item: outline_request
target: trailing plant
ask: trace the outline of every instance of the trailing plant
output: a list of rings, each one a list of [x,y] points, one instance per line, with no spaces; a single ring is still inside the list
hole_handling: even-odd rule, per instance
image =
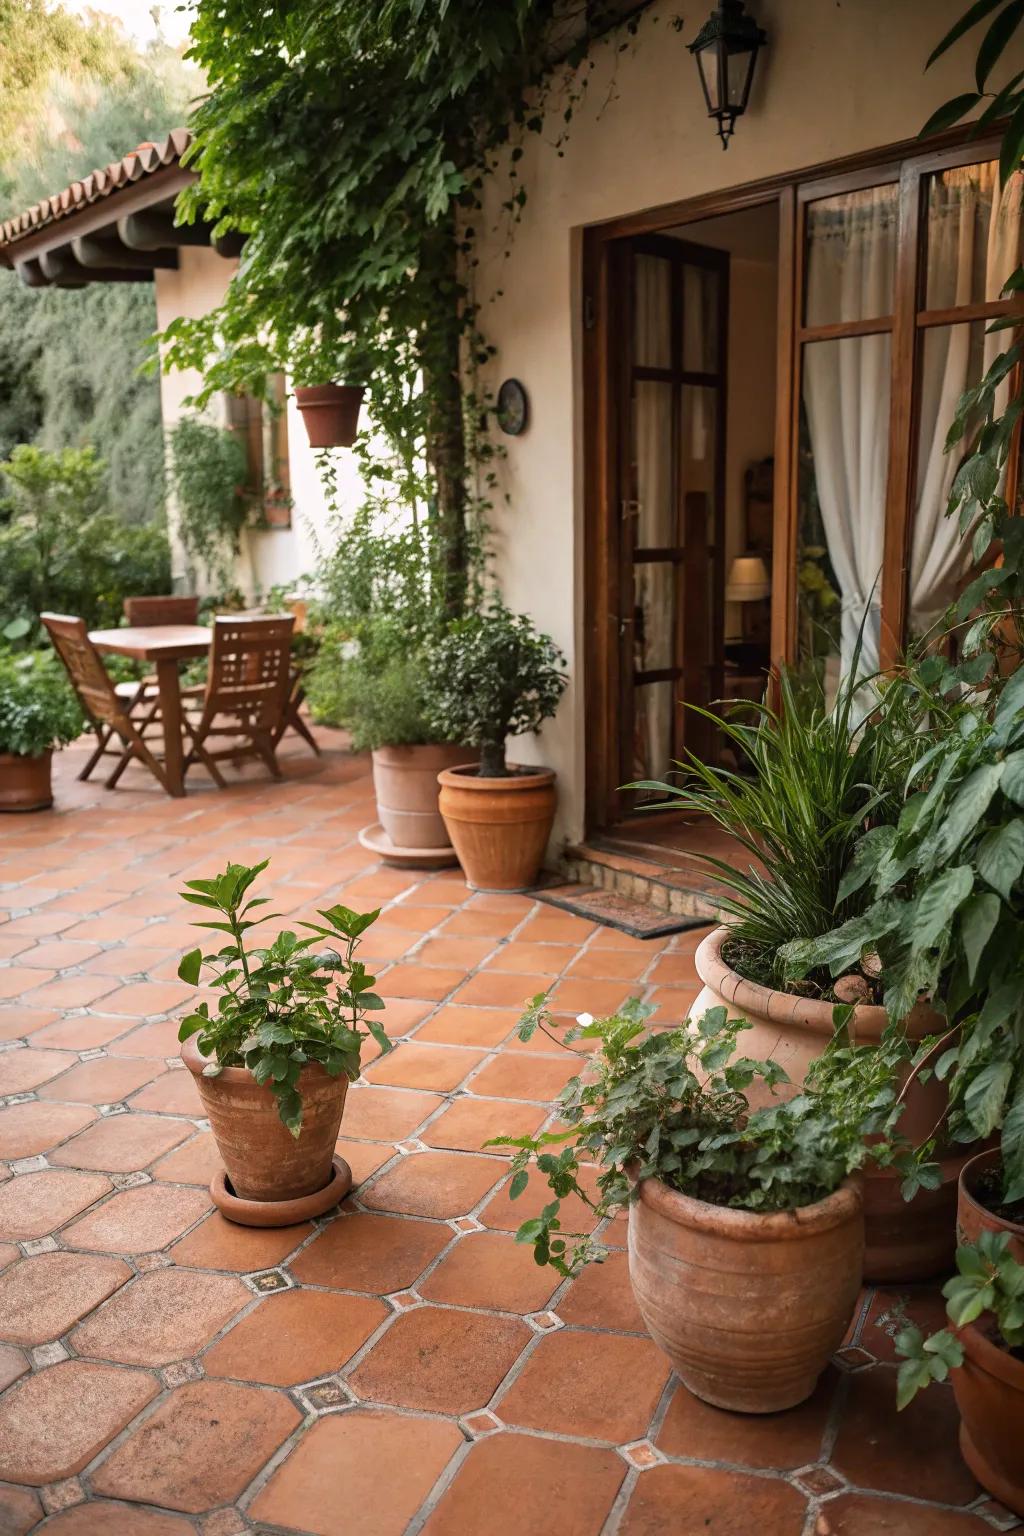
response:
[[[226,1067],[243,1067],[274,1094],[281,1120],[297,1138],[302,1128],[302,1101],[298,1085],[304,1066],[318,1062],[332,1076],[359,1077],[362,1042],[372,1036],[384,1053],[392,1049],[380,1023],[372,1016],[385,1006],[373,989],[375,980],[355,954],[362,935],[378,916],[379,911],[360,914],[340,904],[318,912],[324,923],[303,922],[306,938],[284,929],[265,947],[250,948],[246,935],[278,914],[253,915],[268,899],[247,894],[269,861],[250,867],[233,864],[215,878],[186,881],[183,899],[216,915],[195,925],[227,936],[220,948],[205,955],[200,947],[183,956],[177,974],[190,985],[199,985],[204,967],[213,973],[208,984],[221,994],[214,1009],[205,1000],[180,1023],[179,1040],[195,1037],[198,1050],[209,1059],[203,1075],[216,1076]]]
[[[52,653],[29,653],[18,655],[0,650],[0,753],[36,758],[53,747],[62,746],[76,739],[86,727],[82,711],[61,667]]]
[[[530,732],[536,734],[545,720],[554,716],[567,683],[564,655],[548,635],[538,634],[528,616],[514,614],[495,598],[485,610],[460,620],[426,652],[425,696],[427,716],[440,738],[480,748],[480,777],[507,777],[509,772],[506,756],[506,738]]]
[[[943,1286],[949,1320],[960,1331],[987,1314],[992,1320],[1005,1348],[1014,1352],[1024,1347],[1024,1267],[1011,1256],[1009,1233],[984,1231],[976,1244],[960,1244],[956,1254],[957,1274]],[[925,1338],[918,1327],[908,1327],[897,1336],[894,1347],[904,1360],[898,1371],[897,1408],[904,1409],[921,1390],[935,1381],[945,1382],[951,1370],[963,1365],[964,1349],[961,1339],[946,1328]]]
[[[560,1095],[558,1109],[569,1129],[527,1137],[498,1137],[488,1144],[515,1148],[509,1194],[514,1201],[526,1190],[532,1165],[544,1176],[555,1198],[517,1230],[516,1241],[533,1245],[536,1261],[569,1276],[607,1253],[598,1239],[562,1229],[561,1201],[575,1194],[599,1222],[636,1199],[639,1181],[654,1177],[683,1194],[714,1204],[760,1212],[791,1210],[823,1200],[869,1157],[864,1135],[883,1131],[892,1105],[891,1089],[878,1087],[872,1062],[860,1084],[849,1071],[841,1089],[808,1090],[785,1102],[750,1112],[746,1091],[756,1080],[771,1089],[789,1080],[780,1065],[736,1055],[740,1035],[749,1025],[718,1007],[674,1030],[648,1030],[652,1008],[632,998],[616,1015],[597,1021],[585,1014],[563,1038],[555,1032],[544,995],[535,998],[520,1022],[519,1038],[528,1043],[539,1027],[561,1044],[576,1040],[598,1041],[598,1049]]]
[[[246,451],[236,433],[192,413],[179,419],[169,434],[171,487],[173,491],[178,532],[188,556],[205,569],[208,578],[224,585],[230,580],[240,543],[240,535],[249,510],[244,490],[247,471]]]

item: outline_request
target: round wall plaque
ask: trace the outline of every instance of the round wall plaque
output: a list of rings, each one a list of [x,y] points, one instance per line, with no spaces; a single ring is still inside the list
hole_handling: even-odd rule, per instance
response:
[[[499,389],[497,399],[497,417],[498,425],[504,433],[514,436],[520,435],[526,428],[528,420],[528,402],[525,388],[517,379],[509,378],[502,383]]]

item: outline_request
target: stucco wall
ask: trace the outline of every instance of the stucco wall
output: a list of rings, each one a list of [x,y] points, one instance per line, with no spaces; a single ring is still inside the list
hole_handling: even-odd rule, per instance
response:
[[[555,841],[583,831],[582,571],[579,228],[583,225],[912,138],[937,104],[972,86],[973,47],[961,44],[924,76],[923,64],[935,42],[964,9],[964,0],[751,0],[751,8],[771,39],[759,62],[752,102],[725,155],[705,114],[694,62],[685,49],[709,6],[688,13],[682,34],[671,28],[678,0],[666,0],[645,13],[635,45],[620,54],[614,44],[599,46],[585,102],[578,108],[562,156],[554,146],[554,108],[551,131],[529,139],[518,168],[529,197],[507,259],[503,234],[485,237],[478,280],[485,330],[499,349],[491,382],[512,375],[524,382],[531,400],[531,425],[520,438],[505,440],[507,457],[499,469],[508,506],[499,498],[493,516],[497,572],[506,600],[553,634],[569,657],[572,682],[559,715],[539,737],[515,744],[519,759],[545,762],[559,770],[561,802]],[[499,175],[491,187],[492,206],[478,227],[504,230],[499,205],[508,185]],[[1023,42],[1013,66],[1024,66]]]

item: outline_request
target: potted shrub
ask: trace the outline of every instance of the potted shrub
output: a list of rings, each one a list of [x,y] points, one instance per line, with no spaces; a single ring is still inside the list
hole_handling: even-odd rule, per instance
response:
[[[958,1236],[961,1241],[977,1242],[984,1231],[1005,1232],[1009,1240],[1009,1251],[1018,1262],[1024,1264],[1024,1183],[1009,1180],[1004,1169],[1002,1151],[998,1148],[990,1148],[971,1159],[961,1172],[958,1197],[957,1220]]]
[[[74,741],[84,728],[84,719],[77,700],[51,653],[0,653],[0,811],[34,811],[52,806],[52,748]]]
[[[556,804],[555,773],[549,769],[509,763],[505,755],[508,736],[538,732],[543,722],[555,714],[567,681],[563,654],[548,636],[537,633],[527,616],[515,615],[496,600],[487,610],[458,621],[427,653],[427,716],[446,739],[466,742],[480,750],[480,762],[446,769],[440,775],[440,810],[469,885],[477,889],[506,891],[528,889],[536,880],[551,832]]]
[[[187,881],[183,899],[210,911],[210,920],[197,924],[226,935],[226,941],[212,954],[195,949],[184,956],[177,972],[184,981],[198,986],[204,966],[213,973],[210,984],[220,995],[215,1009],[205,1000],[180,1023],[181,1056],[194,1077],[226,1170],[211,1182],[211,1196],[227,1217],[250,1226],[285,1226],[322,1213],[344,1196],[351,1183],[351,1173],[335,1151],[349,1081],[359,1077],[362,1044],[369,1034],[385,1052],[391,1045],[372,1013],[384,1007],[373,989],[374,979],[355,955],[359,939],[379,913],[360,914],[340,905],[320,911],[323,924],[305,923],[306,938],[284,930],[265,948],[248,948],[247,933],[273,915],[254,915],[267,899],[248,895],[267,862],[251,867],[232,864],[216,878]]]
[[[334,447],[351,447],[356,440],[364,389],[363,385],[341,384],[333,382],[314,386],[296,386],[294,393],[306,430],[310,446],[315,449]]]
[[[1021,1455],[1021,1432],[1024,1421],[1024,1267],[1012,1254],[1009,1233],[983,1230],[976,1243],[961,1244],[956,1253],[958,1274],[944,1286],[948,1316],[956,1331],[942,1330],[925,1339],[917,1327],[906,1328],[896,1339],[896,1349],[905,1358],[898,1375],[898,1405],[902,1410],[930,1382],[950,1379],[961,1416],[960,1448],[965,1461],[984,1488],[1016,1514],[1024,1517],[1024,1459]]]
[[[840,1097],[811,1092],[750,1112],[746,1091],[755,1081],[770,1089],[786,1080],[781,1067],[736,1055],[738,1036],[748,1027],[719,1007],[678,1029],[654,1032],[645,1027],[652,1009],[634,1000],[615,1016],[597,1023],[585,1014],[568,1037],[596,1041],[599,1049],[562,1093],[558,1112],[569,1128],[531,1138],[497,1138],[497,1144],[516,1147],[510,1196],[518,1199],[527,1185],[531,1163],[546,1177],[554,1197],[540,1215],[520,1225],[516,1240],[534,1245],[536,1259],[568,1277],[607,1255],[598,1238],[562,1231],[560,1201],[574,1193],[591,1209],[595,1223],[626,1207],[630,1279],[646,1326],[691,1392],[716,1406],[752,1413],[777,1412],[805,1400],[846,1332],[860,1290],[864,1235],[859,1169],[868,1155],[862,1133],[872,1122],[872,1083]],[[520,1038],[528,1042],[538,1025],[553,1035],[543,997],[537,997],[520,1024]]]

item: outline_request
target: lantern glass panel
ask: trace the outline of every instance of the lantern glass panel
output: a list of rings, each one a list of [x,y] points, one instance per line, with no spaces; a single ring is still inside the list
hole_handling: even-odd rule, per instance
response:
[[[745,105],[751,81],[752,69],[755,55],[752,49],[744,47],[741,51],[730,50],[727,55],[726,66],[726,79],[729,107],[742,109]]]
[[[702,83],[709,113],[717,113],[722,108],[719,79],[719,43],[714,43],[701,50],[698,57]]]

